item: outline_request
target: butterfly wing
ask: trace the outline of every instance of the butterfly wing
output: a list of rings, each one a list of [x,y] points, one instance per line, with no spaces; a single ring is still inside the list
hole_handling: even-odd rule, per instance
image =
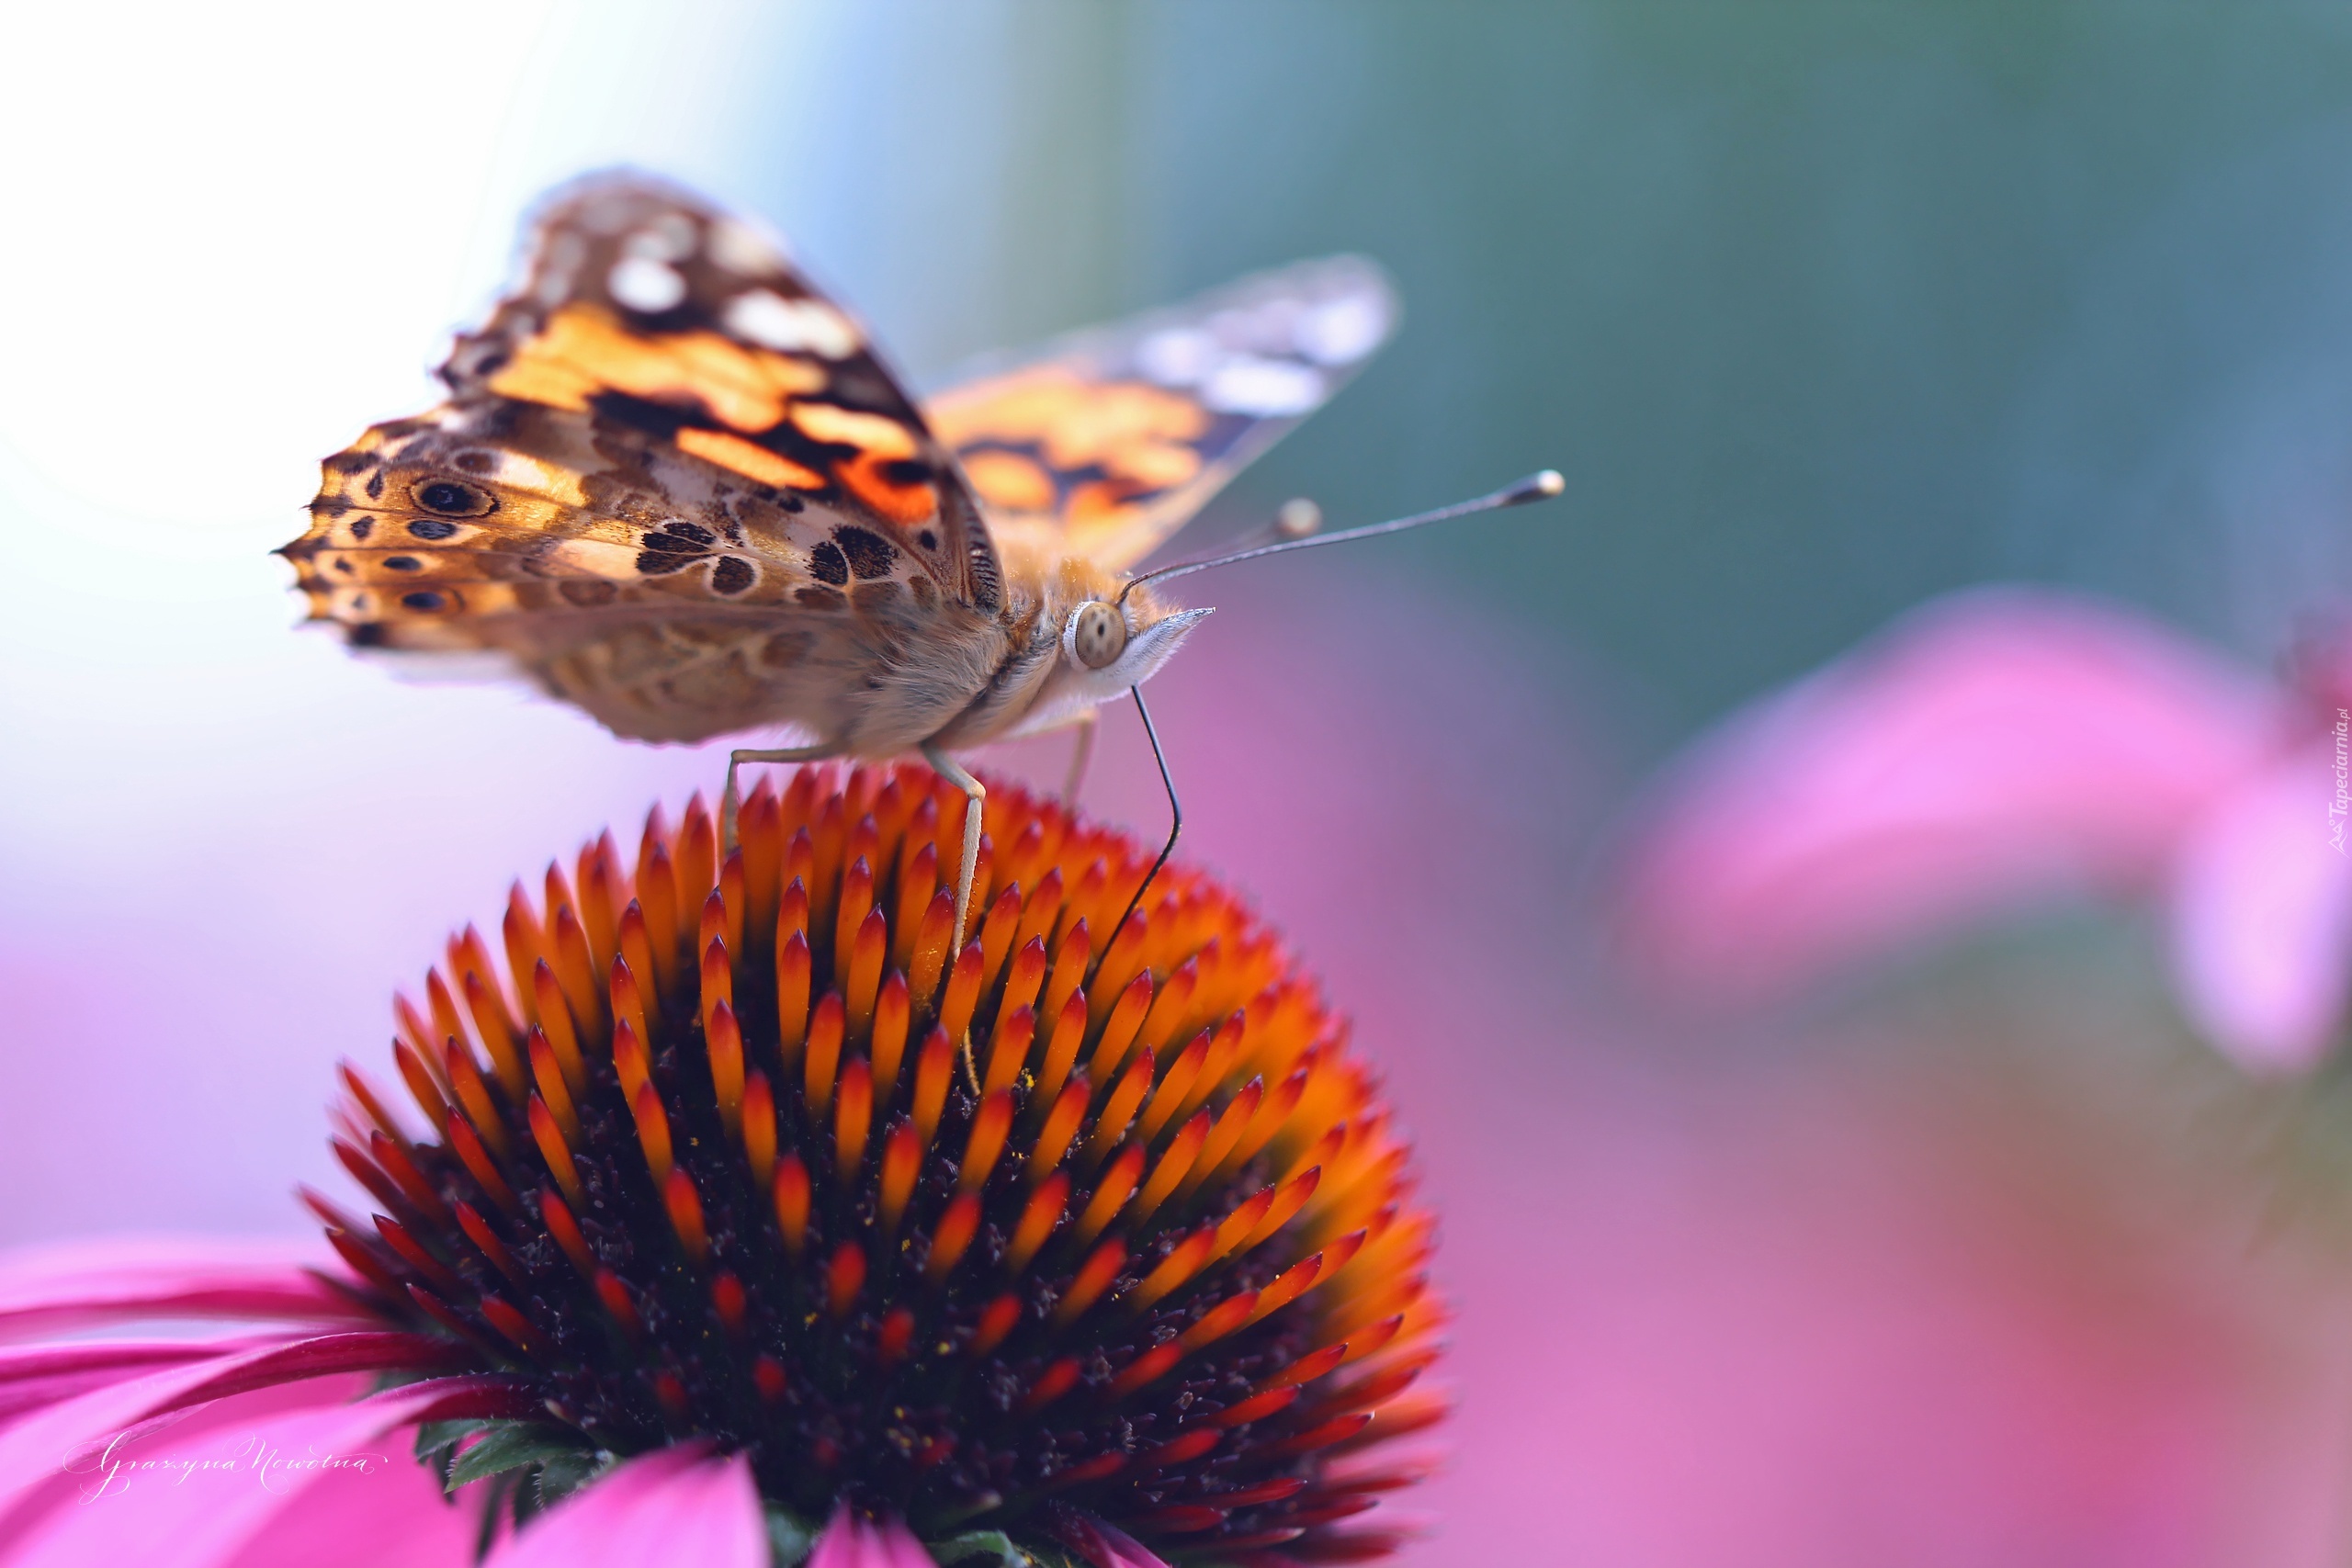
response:
[[[1057,340],[1034,358],[985,367],[926,400],[931,427],[956,456],[988,510],[990,529],[1001,546],[1081,556],[1114,571],[1135,565],[1168,538],[1242,468],[1344,386],[1393,331],[1399,314],[1395,293],[1379,268],[1363,258],[1340,255],[1255,276],[1176,306]]]
[[[818,292],[763,234],[677,190],[632,175],[596,176],[557,197],[538,222],[526,278],[481,331],[459,339],[440,373],[459,398],[485,394],[599,415],[646,431],[735,476],[822,502],[905,550],[950,596],[989,610],[1001,594],[997,561],[984,524],[921,415],[850,316]]]
[[[314,618],[340,623],[355,645],[406,650],[499,653],[626,736],[689,740],[763,723],[787,723],[854,750],[894,750],[951,716],[984,676],[1002,582],[992,541],[954,464],[849,316],[815,291],[764,238],[684,195],[636,178],[605,176],[560,196],[539,221],[525,281],[480,331],[460,338],[442,372],[453,397],[426,415],[380,425],[327,461],[311,529],[284,552],[297,563]]]

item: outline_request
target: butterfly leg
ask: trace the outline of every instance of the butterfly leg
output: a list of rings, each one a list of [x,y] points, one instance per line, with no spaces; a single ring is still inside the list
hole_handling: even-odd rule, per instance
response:
[[[920,749],[932,768],[965,792],[967,803],[955,904],[954,936],[950,954],[962,953],[982,830],[985,786],[938,747],[926,743]],[[958,1043],[966,1077],[977,1099],[980,1088],[968,1036]]]
[[[1183,821],[1181,802],[1173,784],[1157,732],[1139,686],[1130,687],[1130,694],[1143,724],[1170,805],[1171,816],[1170,831],[1156,860],[1105,940],[1096,951],[1086,973],[1089,984],[1143,897],[1170,859],[1181,835]]]
[[[950,953],[960,953],[964,945],[982,825],[985,786],[942,750],[927,742],[920,748],[924,758],[938,773],[957,786],[967,796],[967,804],[955,905],[954,939]]]
[[[1090,763],[1099,721],[1097,710],[1089,708],[1076,725],[1077,733],[1062,795],[1062,804],[1066,811],[1075,812],[1080,788]]]
[[[737,750],[730,752],[722,800],[721,822],[722,837],[722,854],[730,853],[737,848],[737,828],[740,802],[737,771],[742,763],[796,763],[823,761],[835,754],[833,748],[822,744],[807,747],[772,750]]]

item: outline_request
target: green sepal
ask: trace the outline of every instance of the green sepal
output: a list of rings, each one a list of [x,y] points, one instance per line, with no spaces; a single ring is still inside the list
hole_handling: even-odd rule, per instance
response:
[[[497,1424],[492,1419],[468,1418],[424,1422],[418,1426],[413,1452],[416,1458],[424,1461],[451,1450],[467,1436]]]
[[[615,1459],[607,1452],[577,1450],[571,1452],[551,1455],[541,1461],[530,1490],[533,1507],[537,1511],[552,1507],[595,1479]]]
[[[576,1455],[584,1452],[587,1440],[575,1429],[541,1423],[513,1422],[501,1424],[480,1442],[458,1455],[450,1462],[444,1485],[451,1492],[471,1482],[564,1455]]]
[[[442,1484],[446,1501],[454,1502],[453,1489],[448,1483],[448,1473],[457,1445],[465,1438],[493,1424],[486,1419],[458,1419],[421,1423],[415,1438],[414,1454]]]

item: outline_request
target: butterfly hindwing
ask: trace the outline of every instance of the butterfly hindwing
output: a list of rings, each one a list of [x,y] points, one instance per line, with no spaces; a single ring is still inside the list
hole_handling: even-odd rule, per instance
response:
[[[741,479],[601,414],[475,398],[374,428],[327,462],[310,531],[288,548],[315,619],[339,623],[354,645],[410,654],[494,655],[629,738],[687,740],[763,723],[792,722],[815,734],[844,733],[868,674],[901,662],[921,669],[990,639],[995,618],[941,592],[931,576],[881,534],[816,502]],[[939,698],[950,713],[968,693]]]
[[[1394,330],[1398,312],[1395,293],[1376,265],[1342,255],[1258,275],[1174,307],[1060,339],[1032,359],[983,369],[933,395],[925,405],[933,430],[958,457],[1001,546],[1029,545],[1050,555],[1079,555],[1112,570],[1132,567],[1174,533],[1243,467],[1345,385]]]

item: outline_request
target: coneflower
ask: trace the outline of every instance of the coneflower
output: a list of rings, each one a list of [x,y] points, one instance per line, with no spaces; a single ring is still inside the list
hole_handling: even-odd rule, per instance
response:
[[[673,828],[657,810],[630,850],[606,835],[511,899],[494,940],[469,927],[397,1010],[390,1080],[344,1066],[333,1149],[374,1203],[363,1217],[306,1190],[348,1273],[288,1314],[339,1313],[368,1326],[304,1344],[370,1341],[334,1362],[436,1376],[380,1393],[450,1489],[479,1482],[484,1540],[531,1562],[608,1516],[650,1517],[700,1486],[692,1517],[756,1506],[763,1553],[776,1562],[904,1563],[919,1540],[937,1561],[1313,1562],[1383,1556],[1398,1535],[1363,1515],[1421,1470],[1365,1450],[1436,1420],[1442,1403],[1415,1382],[1433,1359],[1440,1309],[1424,1279],[1433,1222],[1409,1202],[1407,1153],[1346,1031],[1271,930],[1210,878],[1171,864],[1126,912],[1152,862],[1142,845],[1012,786],[990,789],[969,945],[950,952],[962,795],[922,768],[799,772],[747,797],[731,852],[698,800]]]

